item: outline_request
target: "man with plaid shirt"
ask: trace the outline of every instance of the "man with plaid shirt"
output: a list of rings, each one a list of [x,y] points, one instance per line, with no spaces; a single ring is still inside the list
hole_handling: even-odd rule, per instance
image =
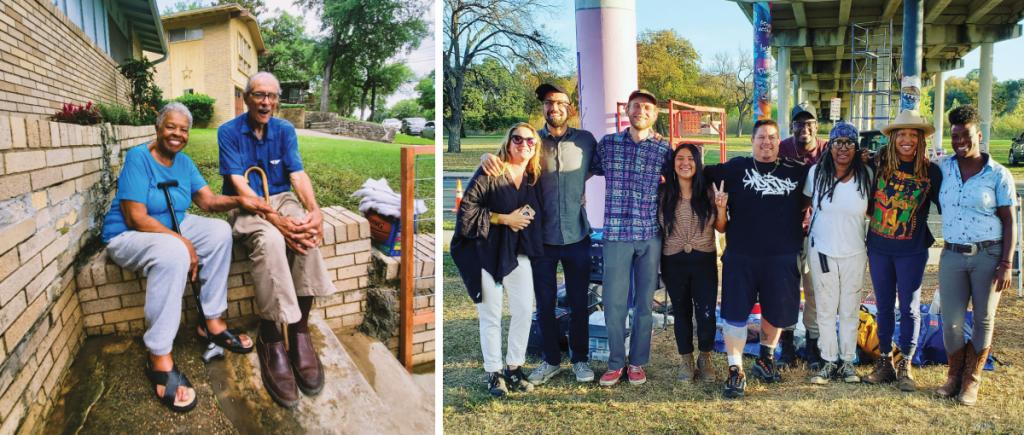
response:
[[[607,135],[599,142],[591,163],[591,172],[605,176],[604,243],[603,299],[610,354],[606,371],[599,381],[601,386],[612,386],[619,382],[625,369],[630,384],[637,385],[647,382],[643,366],[649,361],[652,325],[651,303],[658,281],[662,242],[657,219],[657,194],[662,172],[671,154],[671,145],[652,130],[658,115],[657,98],[651,93],[641,89],[630,94],[627,105],[630,127],[619,132]],[[635,311],[633,317],[628,370],[625,359],[625,327],[631,271],[635,290]]]

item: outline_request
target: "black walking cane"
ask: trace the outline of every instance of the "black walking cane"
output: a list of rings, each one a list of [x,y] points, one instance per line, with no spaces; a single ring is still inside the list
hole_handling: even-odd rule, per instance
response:
[[[225,353],[224,349],[210,340],[211,335],[205,324],[205,316],[200,298],[200,287],[193,282],[190,275],[187,280],[191,288],[199,315],[198,324],[206,332],[207,340],[206,350],[201,355],[204,362],[207,363],[216,358],[223,358]],[[169,188],[178,186],[178,180],[169,180],[157,183],[157,187],[163,191],[169,212],[171,216],[172,228],[175,232],[181,235],[179,224],[176,215],[171,196],[169,192]],[[200,272],[197,267],[197,274]]]

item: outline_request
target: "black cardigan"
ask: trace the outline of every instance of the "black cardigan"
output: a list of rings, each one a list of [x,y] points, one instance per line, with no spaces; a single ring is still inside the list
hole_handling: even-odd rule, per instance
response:
[[[475,304],[482,302],[482,270],[486,270],[498,283],[518,266],[517,255],[540,256],[543,251],[539,185],[531,185],[532,177],[526,173],[518,190],[506,174],[498,176],[487,176],[479,168],[469,182],[457,213],[455,231],[450,247],[450,253],[459,271],[469,295]],[[533,221],[521,231],[515,232],[505,225],[490,225],[491,212],[507,214],[527,204],[537,212]]]

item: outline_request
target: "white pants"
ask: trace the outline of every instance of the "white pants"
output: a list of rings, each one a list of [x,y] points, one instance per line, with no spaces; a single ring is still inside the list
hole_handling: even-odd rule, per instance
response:
[[[534,295],[531,264],[527,256],[520,254],[517,258],[519,266],[504,278],[500,287],[486,270],[482,270],[482,302],[477,304],[480,326],[480,338],[485,372],[499,372],[503,367],[501,353],[502,311],[503,291],[508,294],[511,319],[508,332],[508,340],[505,364],[519,366],[525,364],[525,356],[531,325],[531,317],[534,300]]]
[[[114,262],[125,269],[141,273],[147,277],[147,284],[144,311],[147,327],[143,340],[152,355],[165,355],[171,352],[174,339],[178,331],[182,310],[182,300],[189,273],[190,259],[186,245],[171,234],[142,232],[129,230],[111,239],[107,247],[107,253]],[[200,297],[206,319],[219,318],[227,309],[227,280],[231,261],[232,239],[231,229],[226,221],[187,214],[180,225],[182,235],[192,243],[201,267],[198,280],[201,285]]]
[[[819,335],[818,344],[823,360],[835,362],[840,358],[844,361],[851,361],[855,358],[859,323],[859,309],[863,294],[863,283],[867,256],[866,252],[843,258],[827,257],[828,273],[823,273],[818,251],[812,247],[808,250],[808,262],[810,266],[816,303],[817,322]],[[836,327],[838,319],[838,334]]]

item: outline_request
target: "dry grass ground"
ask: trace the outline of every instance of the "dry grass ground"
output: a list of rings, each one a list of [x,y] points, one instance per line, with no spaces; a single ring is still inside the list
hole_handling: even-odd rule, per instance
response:
[[[516,393],[502,400],[490,398],[485,388],[479,344],[476,312],[449,257],[444,262],[444,299],[443,421],[445,433],[640,433],[661,432],[684,433],[741,433],[764,432],[810,433],[1024,433],[1024,329],[1019,321],[1024,318],[1024,299],[1017,298],[1015,288],[1005,294],[1000,305],[994,341],[996,355],[1007,364],[984,374],[979,405],[968,408],[934,397],[930,391],[944,382],[946,366],[929,366],[914,372],[921,391],[909,394],[900,392],[893,386],[850,385],[833,383],[823,387],[805,383],[809,373],[803,369],[783,373],[783,383],[769,386],[749,380],[746,399],[730,400],[721,398],[721,382],[725,374],[724,354],[714,354],[719,382],[699,385],[675,381],[678,359],[671,329],[656,334],[653,339],[652,360],[648,367],[648,383],[641,386],[620,385],[612,388],[577,384],[566,372],[531,393]],[[930,301],[936,285],[937,266],[928,266],[923,301]],[[594,368],[599,374],[605,367],[603,362],[595,362]],[[526,367],[531,370],[539,361],[530,357]],[[857,368],[862,376],[871,370],[867,365]]]

